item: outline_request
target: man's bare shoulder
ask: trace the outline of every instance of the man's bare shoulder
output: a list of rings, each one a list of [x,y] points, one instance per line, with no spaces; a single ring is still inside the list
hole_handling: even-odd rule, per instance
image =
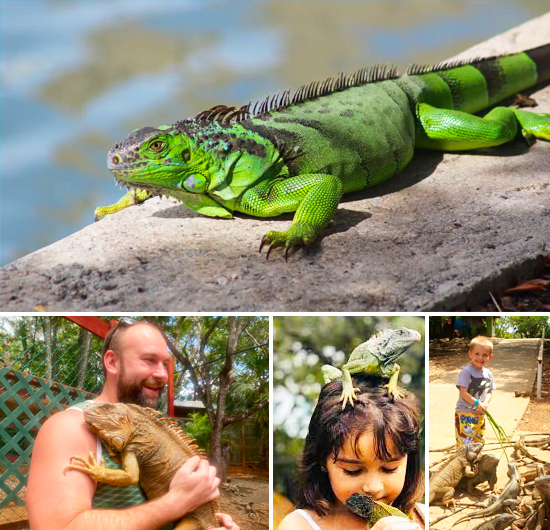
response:
[[[67,410],[53,415],[43,424],[38,433],[34,446],[31,467],[36,466],[40,463],[46,466],[50,465],[58,458],[62,458],[66,465],[68,465],[68,459],[75,455],[87,456],[90,451],[95,453],[97,449],[96,435],[91,431],[85,422],[83,414],[80,410]]]

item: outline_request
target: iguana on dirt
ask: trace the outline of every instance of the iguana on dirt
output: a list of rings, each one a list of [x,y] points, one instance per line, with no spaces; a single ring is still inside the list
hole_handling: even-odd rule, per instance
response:
[[[456,489],[465,485],[469,495],[475,495],[476,491],[475,487],[480,484],[486,481],[489,483],[490,489],[492,492],[494,490],[497,480],[497,469],[500,458],[491,454],[483,454],[480,458],[477,464],[474,476],[470,477],[463,477],[459,483]]]
[[[479,525],[472,530],[503,530],[509,526],[515,521],[516,517],[512,514],[507,513],[503,513],[489,520],[485,521]]]
[[[409,518],[405,513],[394,507],[374,500],[373,498],[365,494],[353,493],[346,501],[346,506],[349,510],[362,518],[366,520],[366,530],[367,530],[379,520],[385,517],[394,516]]]
[[[139,482],[149,500],[162,496],[168,491],[170,483],[178,469],[190,458],[195,455],[204,456],[203,452],[186,437],[176,423],[169,420],[153,409],[141,407],[137,405],[117,403],[88,403],[84,408],[84,419],[92,431],[99,437],[111,456],[121,461],[123,470],[106,469],[102,462],[98,466],[92,452],[89,461],[80,456],[72,457],[84,465],[69,465],[66,469],[77,470],[87,474],[94,480],[117,486],[135,485]],[[218,509],[216,502],[207,502],[196,510],[186,515],[174,526],[174,530],[206,530],[220,526],[215,513]]]
[[[382,66],[360,70],[350,75],[343,74],[302,86],[291,96],[288,89],[253,105],[248,104],[239,108],[218,105],[171,126],[145,127],[134,130],[124,141],[115,145],[108,153],[108,166],[118,183],[141,190],[138,196],[131,191],[115,205],[96,209],[95,218],[110,214],[153,195],[172,196],[206,216],[231,218],[234,211],[260,217],[272,217],[287,212],[296,212],[291,226],[284,232],[269,231],[263,238],[260,246],[269,245],[267,257],[273,247],[285,247],[285,259],[291,247],[311,244],[333,217],[343,194],[374,186],[388,179],[408,165],[416,147],[447,151],[461,151],[501,145],[514,139],[519,130],[529,142],[537,138],[550,140],[550,114],[538,114],[506,107],[496,107],[483,117],[473,115],[519,92],[550,79],[550,43],[524,52],[487,58],[448,62],[432,66],[411,66],[406,75],[399,77],[395,69]]]
[[[513,507],[517,506],[517,498],[520,491],[520,475],[515,465],[509,462],[508,467],[508,472],[509,480],[499,496],[495,501],[485,508],[460,518],[451,525],[451,528],[464,521],[476,518],[483,517],[504,511],[506,507]]]
[[[342,379],[342,409],[344,409],[348,401],[353,407],[356,392],[360,392],[359,388],[354,388],[351,375],[359,373],[377,377],[389,377],[389,382],[385,386],[390,394],[398,399],[401,395],[397,389],[397,385],[400,367],[395,361],[413,344],[421,340],[421,334],[417,331],[405,328],[383,330],[374,335],[367,341],[361,344],[354,349],[345,365],[340,370],[330,365],[322,365],[322,371],[325,384],[338,379]]]
[[[455,487],[463,476],[471,477],[475,475],[473,469],[473,465],[477,460],[483,447],[482,443],[465,444],[457,448],[455,456],[440,470],[430,477],[429,484],[429,503],[431,503],[438,497],[442,497],[443,504],[447,505],[454,502],[454,498]]]

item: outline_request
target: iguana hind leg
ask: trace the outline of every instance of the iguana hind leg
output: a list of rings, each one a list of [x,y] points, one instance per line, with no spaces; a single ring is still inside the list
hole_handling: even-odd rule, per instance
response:
[[[440,109],[424,103],[418,103],[416,110],[421,126],[415,142],[416,147],[431,149],[451,151],[459,151],[491,147],[500,145],[514,139],[519,127],[522,133],[528,141],[537,138],[550,140],[550,114],[534,113],[506,107],[496,107],[483,117],[477,116],[460,111],[448,109]]]

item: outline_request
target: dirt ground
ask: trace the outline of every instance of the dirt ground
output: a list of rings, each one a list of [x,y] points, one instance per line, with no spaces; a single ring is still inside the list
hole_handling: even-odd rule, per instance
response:
[[[263,528],[269,528],[269,481],[268,477],[261,477],[249,475],[241,475],[237,476],[233,475],[228,477],[228,481],[224,486],[222,490],[222,499],[220,503],[220,510],[224,513],[230,514],[242,530],[259,530]]]

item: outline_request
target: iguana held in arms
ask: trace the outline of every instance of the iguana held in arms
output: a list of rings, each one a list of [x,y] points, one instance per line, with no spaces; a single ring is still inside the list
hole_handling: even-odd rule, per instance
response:
[[[458,484],[456,489],[465,485],[469,495],[474,495],[478,491],[474,488],[478,485],[486,481],[489,483],[490,491],[494,491],[497,480],[497,469],[500,458],[491,454],[485,454],[480,457],[476,467],[475,474],[471,477],[463,477]]]
[[[99,466],[91,452],[89,462],[80,456],[72,457],[86,466],[70,465],[66,468],[80,471],[89,475],[93,480],[117,486],[135,485],[139,482],[149,500],[162,496],[168,491],[170,483],[178,469],[190,458],[195,455],[205,456],[203,452],[186,437],[176,423],[169,420],[153,409],[141,407],[137,405],[117,403],[88,403],[84,408],[84,419],[92,431],[98,435],[111,456],[120,459],[123,470],[106,469],[102,461]],[[207,502],[196,510],[186,515],[174,526],[174,530],[206,530],[220,527],[214,512],[218,511],[217,502]]]
[[[325,384],[341,378],[342,382],[342,409],[344,409],[348,401],[353,407],[356,392],[361,391],[353,386],[351,374],[361,373],[378,377],[389,377],[389,382],[385,386],[390,394],[399,398],[400,394],[397,389],[397,385],[400,367],[395,361],[413,344],[421,340],[421,334],[417,331],[405,328],[399,329],[389,329],[381,331],[374,335],[367,341],[361,344],[354,349],[345,365],[340,370],[330,365],[322,365],[322,371]]]
[[[352,512],[366,520],[366,530],[367,530],[379,520],[385,517],[394,516],[409,518],[405,513],[394,507],[374,500],[373,498],[365,494],[353,493],[346,501],[346,507]]]
[[[508,467],[508,472],[509,480],[502,491],[499,497],[491,504],[486,508],[462,517],[455,521],[451,526],[451,528],[464,521],[476,518],[483,517],[504,511],[506,507],[513,507],[517,506],[517,498],[520,491],[520,475],[515,465],[509,462]]]
[[[172,196],[206,216],[231,218],[234,211],[260,217],[271,217],[287,212],[296,212],[291,227],[283,232],[269,231],[263,238],[260,246],[269,245],[267,257],[273,247],[286,247],[285,259],[291,247],[310,244],[333,217],[343,194],[374,186],[388,179],[408,165],[416,147],[447,151],[460,151],[497,146],[514,139],[520,130],[529,142],[536,138],[550,140],[550,114],[538,114],[506,107],[496,107],[483,117],[473,115],[550,77],[550,43],[524,52],[501,56],[444,63],[433,66],[413,66],[400,78],[395,69],[378,66],[304,85],[291,96],[289,90],[257,103],[252,107],[250,103],[239,108],[218,105],[171,126],[145,127],[136,130],[108,152],[108,166],[118,183],[141,190],[127,193],[115,206],[96,208],[95,219],[146,199],[151,195]]]
[[[450,503],[454,502],[454,498],[455,487],[464,475],[470,477],[474,476],[473,465],[477,460],[483,447],[482,443],[465,444],[457,448],[455,456],[441,469],[432,476],[429,481],[429,503],[431,503],[438,497],[442,497],[442,501],[446,506]]]

